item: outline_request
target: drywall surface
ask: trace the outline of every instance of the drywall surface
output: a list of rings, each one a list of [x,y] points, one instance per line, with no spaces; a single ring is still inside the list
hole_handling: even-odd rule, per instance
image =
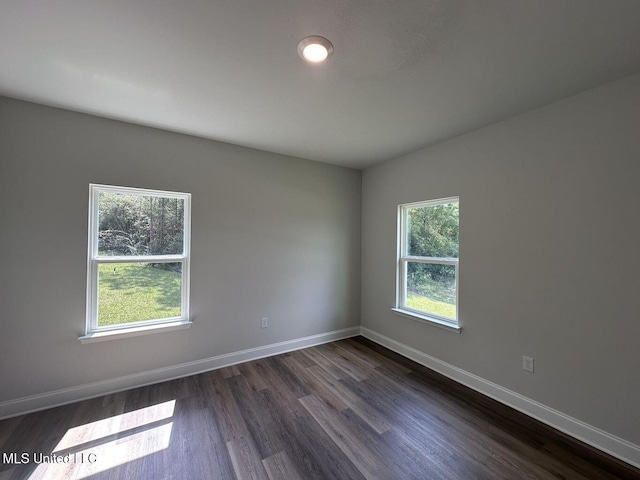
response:
[[[0,97],[0,265],[0,401],[86,384],[358,325],[360,316],[360,238],[361,172],[32,104]],[[84,345],[77,340],[85,328],[85,309],[88,201],[89,183],[112,184],[192,193],[191,329]],[[269,317],[269,328],[260,329],[260,317]]]
[[[640,444],[640,374],[640,350],[638,346],[640,330],[640,74],[368,169],[363,172],[362,325],[393,339],[633,443]],[[463,330],[459,335],[394,314],[397,207],[401,203],[460,196],[460,250],[459,317]],[[523,354],[535,358],[535,374],[521,368]]]

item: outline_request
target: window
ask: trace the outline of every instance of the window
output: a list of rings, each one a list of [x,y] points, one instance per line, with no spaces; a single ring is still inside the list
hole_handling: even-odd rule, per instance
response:
[[[425,320],[433,321],[441,325],[457,327],[458,321],[458,307],[457,294],[459,255],[459,202],[457,197],[402,205],[399,206],[399,241],[397,266],[398,270],[397,301],[395,311]]]
[[[87,335],[80,340],[125,332],[139,334],[156,328],[188,323],[189,307],[190,194],[91,184],[90,189],[88,257],[87,318]]]

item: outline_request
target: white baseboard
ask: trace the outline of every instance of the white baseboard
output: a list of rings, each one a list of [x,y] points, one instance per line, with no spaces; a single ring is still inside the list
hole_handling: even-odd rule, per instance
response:
[[[361,327],[361,335],[374,342],[379,344],[466,386],[517,410],[577,439],[640,469],[640,446],[634,444],[583,422],[487,380],[438,359],[376,332],[365,327]]]
[[[0,403],[0,420],[6,418],[25,414],[134,388],[197,374],[244,362],[253,360],[355,336],[360,335],[360,327],[353,327],[345,329],[338,330],[225,354],[200,360],[134,374],[102,381],[15,399]]]

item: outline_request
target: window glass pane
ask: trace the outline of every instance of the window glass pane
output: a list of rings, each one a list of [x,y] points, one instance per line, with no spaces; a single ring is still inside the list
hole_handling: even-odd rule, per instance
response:
[[[100,264],[98,274],[98,323],[99,327],[149,320],[177,317],[181,317],[182,262],[153,264],[145,263],[120,263]]]
[[[455,320],[457,316],[456,307],[456,292],[455,265],[433,264],[427,264],[415,262],[407,262],[407,272],[406,307],[429,314],[433,314]]]
[[[184,199],[167,198],[144,195],[106,192],[99,192],[98,197],[98,254],[102,256],[125,255],[160,255],[183,254],[184,224]]]
[[[459,216],[459,205],[457,201],[451,203],[407,209],[407,256],[444,257],[458,258]]]

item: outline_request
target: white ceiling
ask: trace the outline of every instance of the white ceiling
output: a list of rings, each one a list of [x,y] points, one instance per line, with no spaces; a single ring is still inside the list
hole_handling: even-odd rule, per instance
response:
[[[0,94],[280,153],[357,168],[363,168],[579,92],[640,71],[640,0],[110,0],[0,0]],[[320,66],[307,65],[296,55],[297,42],[308,35],[323,35],[332,41],[336,51],[327,64]]]

